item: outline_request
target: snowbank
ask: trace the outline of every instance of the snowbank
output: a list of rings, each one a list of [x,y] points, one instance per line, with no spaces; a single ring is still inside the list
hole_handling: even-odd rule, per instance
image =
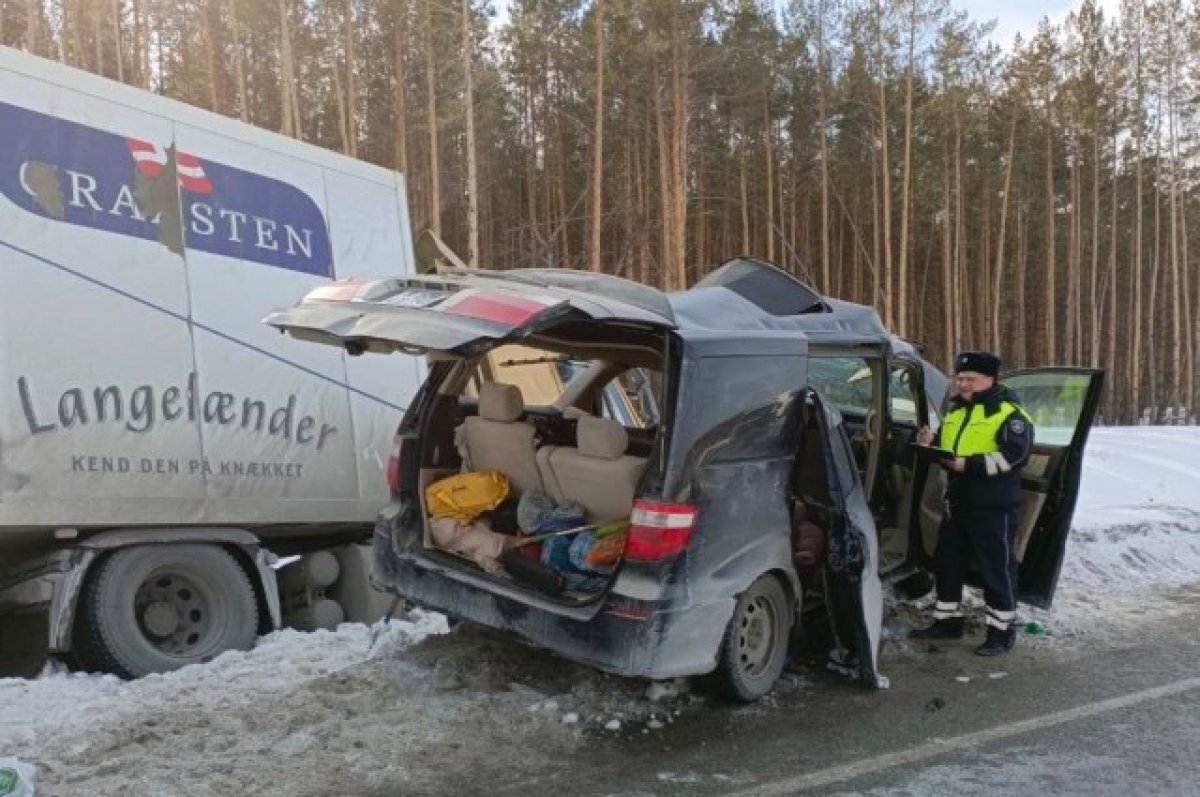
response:
[[[644,684],[603,675],[526,648],[485,629],[464,626],[449,634],[444,617],[416,612],[377,634],[364,626],[346,624],[334,632],[278,632],[262,639],[253,652],[225,654],[208,664],[126,683],[112,676],[72,674],[54,667],[37,680],[0,679],[0,752],[38,765],[39,795],[138,795],[251,794],[328,795],[343,793],[345,784],[389,794],[447,793],[447,773],[462,773],[461,793],[477,793],[471,773],[504,771],[515,749],[521,767],[537,768],[565,755],[593,733],[652,729],[675,720],[692,699],[687,695],[653,701],[643,695]]]
[[[1182,588],[1200,583],[1200,427],[1120,427],[1093,429],[1086,449],[1082,485],[1055,604],[1050,613],[1030,613],[1046,620],[1051,630],[1061,634],[1089,635],[1129,627],[1147,616],[1169,613],[1179,606],[1171,597]]]

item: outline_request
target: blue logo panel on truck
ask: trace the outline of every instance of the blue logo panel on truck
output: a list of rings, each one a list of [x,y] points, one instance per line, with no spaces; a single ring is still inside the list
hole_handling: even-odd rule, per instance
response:
[[[18,206],[39,216],[114,233],[158,241],[179,254],[191,249],[324,277],[332,277],[332,257],[326,221],[319,207],[306,193],[287,183],[175,150],[173,146],[118,135],[0,102],[0,128],[4,133],[0,156],[0,192]]]

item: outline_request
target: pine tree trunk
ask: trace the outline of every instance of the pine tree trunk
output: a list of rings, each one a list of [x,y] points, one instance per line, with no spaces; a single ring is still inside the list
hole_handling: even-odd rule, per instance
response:
[[[1088,361],[1093,368],[1098,368],[1101,360],[1101,328],[1100,321],[1101,311],[1098,284],[1100,280],[1099,268],[1100,236],[1100,164],[1099,130],[1097,126],[1093,131],[1093,146],[1092,156],[1093,164],[1092,187],[1092,221],[1090,255],[1090,300],[1088,304],[1090,315],[1089,333],[1087,337],[1089,350]]]
[[[750,200],[749,181],[746,177],[746,159],[744,149],[738,161],[738,195],[742,201],[742,241],[742,254],[749,254],[753,251],[750,245]]]
[[[649,267],[653,256],[647,226],[642,220],[650,219],[650,203],[648,187],[649,141],[649,136],[644,135],[629,142],[633,151],[635,197],[634,216],[630,220],[630,228],[636,230],[637,247],[635,260],[637,265],[636,279],[643,283],[650,283]]]
[[[595,0],[595,71],[594,84],[595,88],[592,141],[591,213],[590,228],[589,267],[592,272],[602,271],[601,243],[602,239],[604,163],[604,116],[605,112],[604,95],[605,59],[604,0]]]
[[[352,133],[351,135],[348,107],[348,99],[342,83],[341,71],[335,62],[332,68],[334,98],[338,116],[338,129],[340,138],[342,154],[350,155]],[[286,109],[291,110],[290,97]],[[289,129],[293,129],[289,121]]]
[[[1118,323],[1118,298],[1119,289],[1117,275],[1119,186],[1120,167],[1118,135],[1114,134],[1113,141],[1114,162],[1112,172],[1112,186],[1108,272],[1108,309],[1107,324],[1108,332],[1106,365],[1114,383],[1107,392],[1111,399],[1109,417],[1114,421],[1118,421],[1122,416],[1122,409],[1116,400],[1119,388],[1119,380],[1123,373],[1117,366],[1116,346]],[[1127,322],[1128,316],[1119,320]]]
[[[151,82],[149,35],[149,25],[147,17],[147,12],[143,10],[140,0],[134,0],[135,36],[136,48],[139,61],[138,85],[146,89],[152,89]]]
[[[438,129],[436,87],[436,69],[432,30],[433,26],[432,19],[434,0],[426,0],[424,7],[424,37],[426,65],[427,119],[429,142],[429,174],[430,186],[429,207],[430,227],[436,235],[441,236],[440,159],[438,152]],[[532,192],[533,184],[529,186]]]
[[[1187,326],[1187,381],[1184,385],[1184,395],[1183,400],[1190,414],[1196,414],[1196,355],[1200,350],[1200,327],[1193,315],[1193,308],[1200,307],[1200,271],[1196,271],[1195,292],[1188,282],[1188,226],[1187,199],[1184,203],[1180,211],[1180,258],[1183,264],[1183,288],[1188,294],[1187,304],[1183,309],[1183,319]]]
[[[661,221],[660,261],[657,279],[657,286],[669,289],[668,273],[671,267],[671,260],[674,248],[671,242],[673,231],[671,220],[672,215],[670,193],[670,163],[671,157],[663,95],[664,89],[662,80],[656,69],[654,95],[655,104],[656,136],[658,146],[659,198]]]
[[[40,48],[39,23],[41,7],[41,0],[26,0],[26,22],[24,47],[28,52],[39,55],[43,54]]]
[[[688,65],[687,46],[684,40],[679,5],[673,7],[671,31],[672,114],[671,185],[672,210],[671,219],[673,230],[671,240],[673,247],[672,260],[668,267],[673,279],[670,290],[682,290],[687,287],[686,272],[687,145],[688,139],[687,115],[688,97]]]
[[[775,236],[774,232],[775,224],[774,183],[773,160],[773,133],[769,105],[764,105],[764,138],[766,181],[766,246],[767,260],[775,263],[775,252],[774,248]]]
[[[220,9],[221,0],[208,0],[206,10],[209,26],[209,42],[210,100],[210,108],[214,113],[224,113],[223,103],[224,57],[222,41],[222,23]]]
[[[944,361],[949,362],[953,356],[957,343],[955,339],[953,318],[955,314],[953,241],[952,228],[953,213],[951,205],[951,173],[950,156],[948,150],[944,150],[943,155],[942,251],[942,299],[941,304],[944,350]]]
[[[529,139],[526,143],[526,211],[527,217],[526,222],[529,233],[529,243],[530,255],[535,263],[541,263],[545,256],[545,243],[541,234],[537,201],[537,166],[533,155],[535,136],[534,125],[535,121],[533,89],[527,86],[525,93],[526,97],[525,110],[525,125]]]
[[[294,69],[291,52],[290,26],[286,8],[285,0],[279,0],[278,5],[280,20],[280,63],[281,131],[284,135],[295,136],[296,132],[294,125],[295,115],[292,109],[292,82]],[[340,109],[340,90],[338,92]],[[337,76],[335,71],[335,86]]]
[[[248,111],[247,82],[244,64],[244,55],[242,45],[241,26],[237,10],[237,0],[228,0],[228,13],[230,21],[232,43],[234,58],[235,77],[237,84],[238,106],[239,119],[244,122],[249,122]],[[114,0],[115,4],[121,0]]]
[[[1048,365],[1054,363],[1056,358],[1055,342],[1057,333],[1055,312],[1056,308],[1056,230],[1056,198],[1054,179],[1053,146],[1052,129],[1047,125],[1045,160],[1045,260],[1043,280],[1043,294],[1044,310],[1042,328],[1043,347],[1041,352],[1042,364]]]
[[[1134,421],[1140,418],[1142,412],[1141,379],[1142,290],[1143,218],[1143,160],[1142,152],[1143,136],[1142,123],[1143,102],[1141,32],[1140,19],[1134,56],[1135,101],[1134,106],[1134,155],[1136,159],[1135,176],[1135,230],[1133,243],[1134,253],[1134,266],[1131,276],[1133,300],[1132,317],[1133,333],[1129,361],[1129,392]]]
[[[107,75],[104,62],[103,41],[104,5],[94,3],[87,5],[90,24],[89,32],[92,37],[94,65],[94,72],[101,75]],[[4,40],[1,32],[0,33],[0,43]]]
[[[883,247],[882,242],[882,204],[880,200],[880,177],[878,173],[878,161],[873,157],[869,159],[871,164],[872,214],[873,250],[875,267],[871,273],[870,298],[866,303],[877,308],[883,303],[883,281],[881,273]]]
[[[820,289],[824,292],[829,292],[831,285],[829,189],[830,183],[829,158],[827,128],[827,114],[824,76],[819,78],[818,118],[821,166],[821,213],[820,230],[821,252],[821,278]]]
[[[997,241],[997,251],[995,265],[991,307],[992,314],[991,335],[992,345],[998,350],[1002,349],[1001,322],[1001,311],[1004,303],[1001,299],[1005,266],[1004,260],[1007,232],[1007,219],[1015,157],[1015,134],[1018,114],[1015,105],[1010,121],[1002,200]]]
[[[69,50],[70,56],[63,59],[68,63],[86,69],[86,50],[83,44],[83,37],[85,18],[83,3],[78,0],[74,2],[67,0],[62,0],[64,30],[63,34],[64,56],[67,51],[66,45],[69,39],[71,45]]]
[[[905,84],[905,121],[901,205],[901,223],[899,247],[897,306],[896,318],[900,335],[905,336],[910,334],[909,318],[911,313],[908,284],[909,222],[911,177],[912,165],[912,124],[913,90],[915,66],[915,42],[917,22],[917,0],[909,0],[909,12],[908,66]]]
[[[394,91],[395,135],[393,161],[395,169],[406,176],[408,172],[407,147],[407,71],[408,19],[408,0],[393,0],[394,28]]]
[[[1077,364],[1082,361],[1081,346],[1080,300],[1081,246],[1082,233],[1080,209],[1081,205],[1081,177],[1079,165],[1080,155],[1075,125],[1073,122],[1069,145],[1072,154],[1070,174],[1070,197],[1071,207],[1066,285],[1066,349],[1070,364]]]
[[[346,119],[347,153],[352,157],[357,157],[358,123],[358,103],[356,74],[356,38],[354,34],[354,0],[347,0],[345,14],[343,20],[345,48],[346,90]],[[293,108],[297,105],[293,96]]]
[[[462,0],[462,40],[464,80],[464,108],[466,135],[468,222],[468,265],[472,268],[478,268],[480,259],[479,246],[479,214],[477,161],[475,129],[473,75],[473,57],[474,49],[471,31],[471,13],[470,0]]]
[[[1161,97],[1159,97],[1155,114],[1156,119],[1153,184],[1153,212],[1152,251],[1149,280],[1149,293],[1146,306],[1146,327],[1148,394],[1149,403],[1156,413],[1161,411],[1160,403],[1162,398],[1159,394],[1159,377],[1161,369],[1158,350],[1160,314],[1157,305],[1158,284],[1160,279],[1161,245],[1161,196],[1160,187],[1162,183],[1161,148]]]
[[[560,248],[560,263],[562,267],[573,267],[569,231],[571,212],[566,200],[566,170],[565,165],[566,155],[562,129],[562,115],[557,113],[555,117],[554,168],[551,177],[551,182],[555,195],[559,212],[556,230]],[[562,107],[564,103],[559,99],[555,106]]]
[[[1169,213],[1169,249],[1172,298],[1171,316],[1172,326],[1171,355],[1171,380],[1170,399],[1171,405],[1177,408],[1181,405],[1183,396],[1181,379],[1184,375],[1183,352],[1186,347],[1182,333],[1182,299],[1188,295],[1188,285],[1180,283],[1180,267],[1178,237],[1179,190],[1178,169],[1179,157],[1175,124],[1176,106],[1174,95],[1174,53],[1172,49],[1168,66],[1168,143],[1170,178]]]
[[[118,82],[125,82],[124,57],[122,42],[120,14],[121,8],[121,0],[112,0],[111,5],[111,11],[113,26],[114,55],[116,70],[116,78]]]
[[[891,231],[891,189],[888,118],[886,102],[886,76],[883,66],[881,20],[882,9],[878,5],[881,0],[876,0],[877,45],[880,50],[880,70],[878,78],[879,138],[880,143],[881,205],[883,261],[883,313],[885,325],[893,330],[896,326],[895,295]]]
[[[953,219],[955,232],[953,289],[954,297],[952,308],[954,318],[954,346],[946,355],[951,358],[963,344],[964,319],[968,308],[963,284],[966,276],[965,264],[964,197],[961,118],[957,108],[954,117],[955,150],[954,155],[955,190],[955,211]]]
[[[1017,260],[1015,278],[1016,284],[1014,292],[1022,306],[1025,306],[1027,293],[1028,249],[1028,220],[1020,201],[1016,201],[1015,205],[1017,209]],[[1017,349],[1015,359],[1018,368],[1023,368],[1029,365],[1028,345],[1026,335],[1014,335],[1014,341]]]

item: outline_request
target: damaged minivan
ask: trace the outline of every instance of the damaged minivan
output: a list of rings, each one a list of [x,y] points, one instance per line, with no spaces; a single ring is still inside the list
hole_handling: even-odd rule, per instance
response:
[[[941,473],[910,448],[919,427],[935,423],[949,381],[909,343],[887,332],[873,309],[823,297],[773,264],[745,258],[730,261],[688,290],[671,294],[612,276],[566,270],[456,271],[418,277],[333,283],[265,320],[294,337],[362,353],[424,355],[430,371],[399,426],[388,471],[393,498],[380,514],[375,533],[374,584],[420,606],[513,634],[530,644],[612,673],[656,679],[712,673],[733,697],[751,702],[770,690],[783,669],[792,631],[816,620],[832,630],[831,664],[869,684],[878,685],[883,581],[919,578],[931,563],[941,511]],[[1003,378],[1022,397],[1029,387],[1056,432],[1042,435],[1026,472],[1020,541],[1022,600],[1048,606],[1057,581],[1076,495],[1084,441],[1098,399],[1101,373],[1084,369],[1037,369]],[[489,559],[444,545],[430,507],[431,488],[463,473],[502,473],[518,522],[529,505],[577,513],[566,529],[531,536],[527,523],[500,522],[503,506],[471,528],[499,541]],[[556,541],[614,528],[608,565],[590,571]]]

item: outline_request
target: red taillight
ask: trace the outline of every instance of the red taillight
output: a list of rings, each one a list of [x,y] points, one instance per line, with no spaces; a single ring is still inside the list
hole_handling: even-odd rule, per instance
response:
[[[671,504],[637,499],[634,504],[624,558],[632,561],[653,562],[665,561],[677,556],[686,550],[695,526],[697,511],[696,507],[688,504]]]
[[[404,443],[404,438],[398,435],[394,438],[393,447],[387,466],[387,481],[391,492],[395,493],[399,491],[401,478],[400,469],[400,464]]]

